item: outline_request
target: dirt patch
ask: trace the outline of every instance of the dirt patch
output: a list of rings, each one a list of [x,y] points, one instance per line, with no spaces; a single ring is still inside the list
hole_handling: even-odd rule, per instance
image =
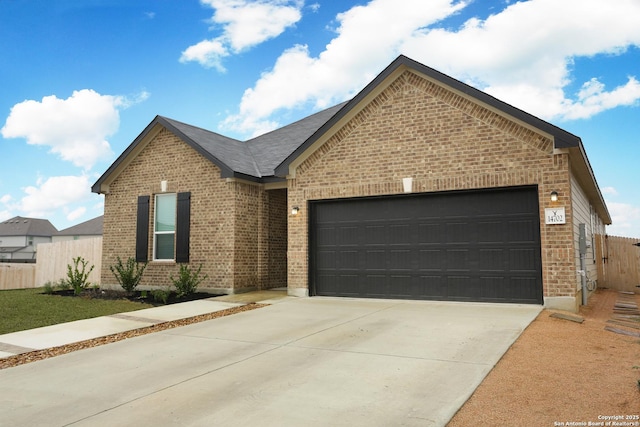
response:
[[[620,320],[621,312],[613,307],[618,303],[640,305],[640,295],[625,295],[609,290],[598,290],[589,300],[588,306],[582,308],[579,314],[585,319],[582,323],[551,317],[552,311],[544,310],[524,332],[493,369],[471,397],[448,424],[447,427],[462,427],[477,425],[565,426],[572,425],[640,425],[640,338],[609,331],[604,327],[612,327],[632,333],[640,332],[635,326],[635,321],[640,327],[640,319],[634,321],[633,314],[622,318],[627,325],[613,322]]]

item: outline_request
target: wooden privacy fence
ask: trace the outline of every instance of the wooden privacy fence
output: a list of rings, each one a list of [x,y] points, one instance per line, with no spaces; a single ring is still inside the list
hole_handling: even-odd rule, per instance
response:
[[[87,268],[94,264],[94,268],[87,280],[92,284],[100,285],[100,279],[102,260],[102,237],[86,239],[63,241],[52,243],[39,244],[37,247],[37,255],[35,281],[34,287],[39,287],[50,281],[55,282],[67,278],[67,265],[73,266],[73,258],[77,257],[81,257],[88,261]]]
[[[603,235],[596,235],[596,256],[598,271],[599,286],[621,291],[640,293],[640,251],[640,247],[635,245],[640,239]]]
[[[0,290],[34,288],[36,270],[36,264],[0,263]]]

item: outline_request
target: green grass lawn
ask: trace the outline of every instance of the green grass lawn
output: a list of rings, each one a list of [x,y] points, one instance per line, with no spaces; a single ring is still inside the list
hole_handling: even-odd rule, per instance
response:
[[[0,334],[3,334],[66,322],[143,309],[153,307],[153,305],[125,300],[114,300],[92,299],[77,297],[68,297],[43,294],[43,287],[33,289],[7,290],[0,291]]]

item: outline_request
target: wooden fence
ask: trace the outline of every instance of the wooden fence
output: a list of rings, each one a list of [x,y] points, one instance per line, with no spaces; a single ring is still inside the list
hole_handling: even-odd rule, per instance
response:
[[[596,235],[596,256],[598,271],[599,286],[620,291],[634,292],[640,295],[640,247],[635,245],[640,239],[604,235]]]
[[[12,263],[0,263],[0,290],[33,288],[34,287],[36,272],[36,264]]]
[[[39,244],[37,247],[37,255],[36,270],[34,286],[39,287],[50,281],[55,282],[67,277],[67,265],[73,265],[73,258],[80,256],[88,261],[87,268],[94,264],[94,268],[87,280],[92,284],[100,285],[100,279],[102,260],[102,237],[87,239],[63,241],[52,243]]]

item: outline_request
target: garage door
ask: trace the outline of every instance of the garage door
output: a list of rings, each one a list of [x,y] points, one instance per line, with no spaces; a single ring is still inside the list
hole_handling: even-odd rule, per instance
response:
[[[524,303],[542,304],[539,213],[536,187],[501,189],[320,201],[310,202],[310,290],[312,295],[376,298],[423,299],[434,300]]]

